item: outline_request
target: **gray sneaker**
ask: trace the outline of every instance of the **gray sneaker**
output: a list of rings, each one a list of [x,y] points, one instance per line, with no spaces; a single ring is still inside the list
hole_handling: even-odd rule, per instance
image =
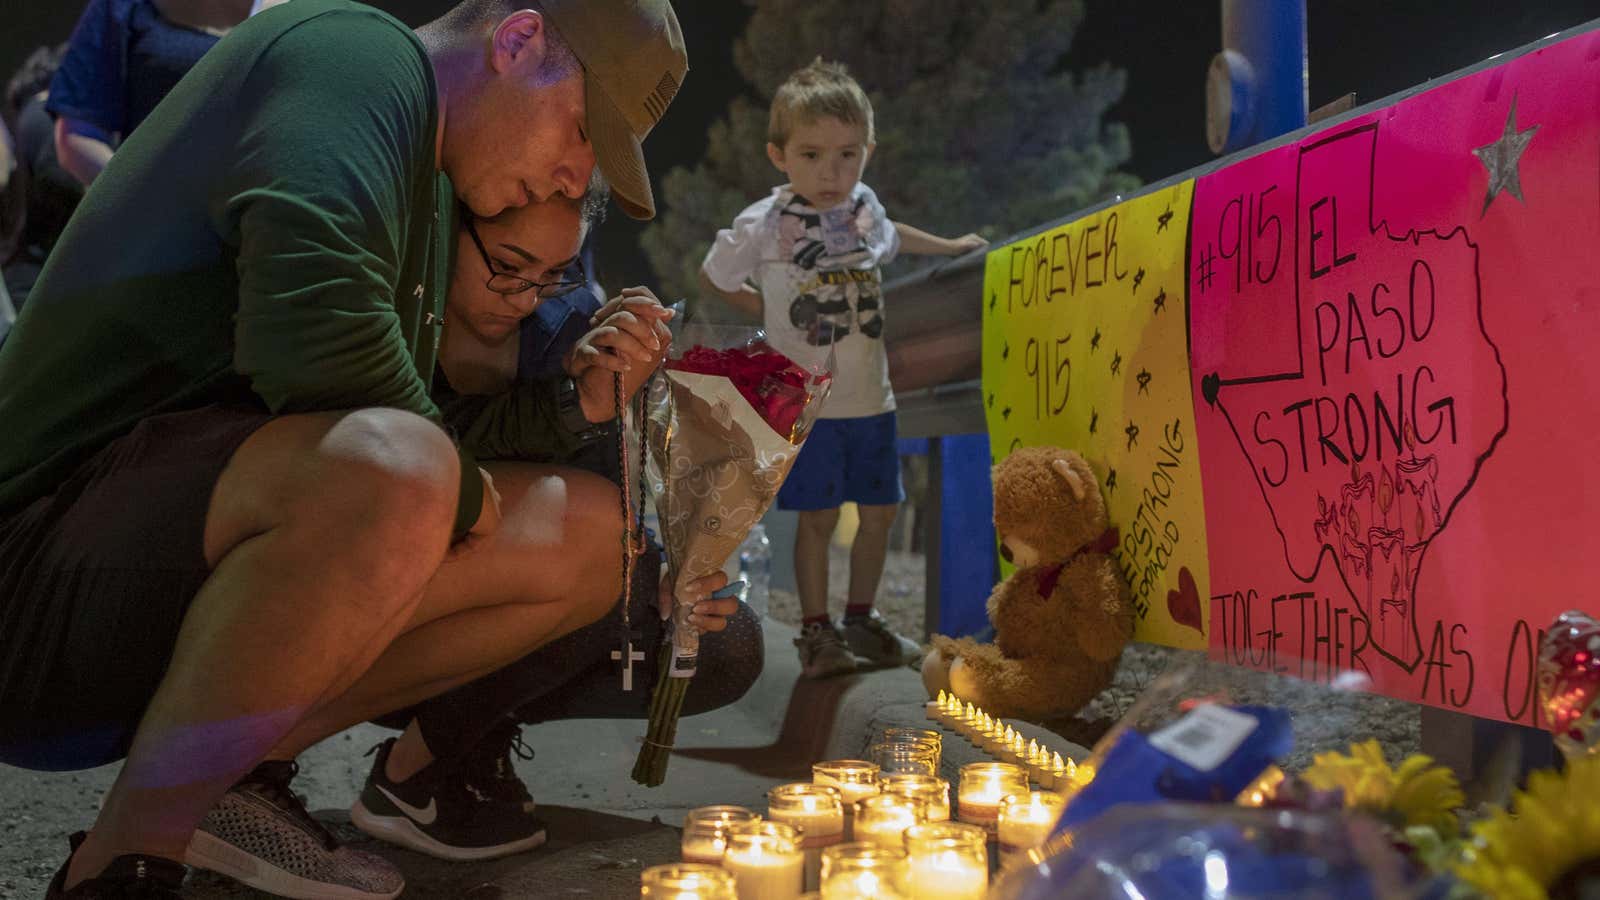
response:
[[[855,657],[845,645],[838,631],[830,624],[813,623],[803,626],[800,636],[793,641],[799,653],[803,677],[817,679],[854,672],[858,665]]]
[[[920,645],[894,632],[885,620],[875,609],[866,616],[846,617],[843,622],[843,638],[851,652],[874,666],[895,666],[920,663],[924,653]]]
[[[225,795],[198,826],[185,853],[185,862],[192,867],[210,870],[271,894],[301,900],[389,900],[401,894],[405,879],[391,863],[375,854],[342,845],[306,809],[301,798],[290,790],[289,783],[299,770],[296,762],[263,762]]]

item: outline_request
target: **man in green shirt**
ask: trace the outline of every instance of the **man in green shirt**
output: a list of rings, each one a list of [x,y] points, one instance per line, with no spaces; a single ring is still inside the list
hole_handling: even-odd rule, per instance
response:
[[[174,896],[194,826],[263,759],[287,759],[316,737],[461,684],[601,615],[620,589],[615,539],[622,526],[613,493],[518,498],[525,518],[552,524],[536,569],[498,537],[499,500],[476,463],[453,445],[428,394],[442,313],[447,234],[439,214],[457,195],[481,218],[559,194],[581,197],[597,164],[624,210],[639,218],[654,212],[639,142],[665,112],[687,69],[681,33],[667,0],[467,0],[414,35],[378,10],[345,0],[295,0],[248,20],[213,48],[121,148],[74,215],[0,355],[0,762],[58,770],[127,759],[96,820],[49,888],[49,897]],[[570,382],[533,401],[572,433],[615,416],[607,373]],[[401,887],[377,864],[360,884],[292,884],[301,896],[393,897]],[[282,777],[257,777],[252,797],[298,816],[282,765]]]

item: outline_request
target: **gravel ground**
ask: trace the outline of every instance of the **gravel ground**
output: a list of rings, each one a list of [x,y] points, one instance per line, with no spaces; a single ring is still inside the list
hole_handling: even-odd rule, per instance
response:
[[[1148,702],[1134,716],[1145,730],[1173,717],[1177,701],[1193,697],[1222,696],[1233,702],[1275,705],[1289,709],[1297,743],[1285,766],[1295,772],[1307,765],[1315,753],[1345,749],[1349,743],[1376,737],[1394,763],[1420,750],[1420,708],[1414,704],[1370,694],[1337,691],[1291,678],[1210,662],[1203,653],[1137,643],[1125,649],[1115,682],[1075,717],[1037,723],[1077,743],[1090,746],[1143,697]],[[925,568],[921,554],[891,551],[879,594],[878,609],[894,628],[915,639],[923,633]],[[848,549],[834,546],[830,561],[830,612],[841,615],[848,584]],[[774,589],[770,595],[770,617],[797,626],[800,618],[798,599],[793,593]]]

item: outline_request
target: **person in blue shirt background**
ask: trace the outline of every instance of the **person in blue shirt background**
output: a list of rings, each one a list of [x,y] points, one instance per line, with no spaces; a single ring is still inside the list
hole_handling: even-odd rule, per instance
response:
[[[51,84],[48,110],[56,119],[56,151],[62,165],[85,185],[90,184],[109,161],[117,145],[133,131],[178,82],[225,33],[249,16],[252,0],[89,0],[74,30],[67,53]]]

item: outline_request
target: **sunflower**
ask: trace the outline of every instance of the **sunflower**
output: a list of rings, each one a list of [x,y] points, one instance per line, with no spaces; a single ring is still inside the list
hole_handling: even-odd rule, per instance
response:
[[[1594,802],[1600,795],[1600,757],[1589,757],[1568,763],[1566,772],[1540,771],[1529,776],[1527,789],[1515,795],[1511,811],[1497,810],[1473,828],[1473,840],[1456,874],[1491,897],[1527,900],[1579,896],[1580,881],[1593,881],[1600,870],[1600,809]]]
[[[1455,810],[1465,803],[1465,796],[1454,773],[1425,755],[1414,755],[1406,759],[1396,771],[1388,765],[1377,740],[1351,745],[1349,756],[1333,752],[1317,754],[1301,778],[1314,789],[1343,791],[1345,807],[1369,811],[1402,828],[1421,826],[1435,828],[1443,837],[1460,832]]]

